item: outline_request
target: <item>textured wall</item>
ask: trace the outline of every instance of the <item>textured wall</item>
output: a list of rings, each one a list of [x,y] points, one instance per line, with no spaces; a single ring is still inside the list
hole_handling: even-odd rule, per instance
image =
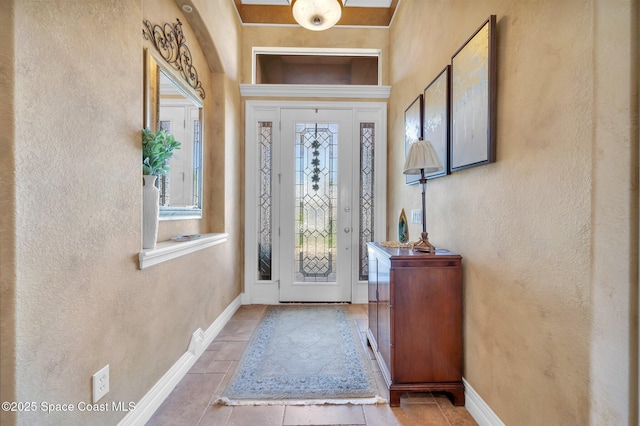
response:
[[[217,72],[222,72],[232,80],[238,82],[241,62],[240,56],[241,38],[242,33],[235,8],[232,1],[222,0],[198,0],[186,1],[176,0],[176,4],[192,4],[198,13],[189,17],[191,23],[198,35],[204,51],[213,49],[218,59],[219,66],[210,66]]]
[[[638,89],[639,45],[638,20],[640,16],[638,0],[623,0],[613,1],[597,0],[593,6],[593,81],[594,85],[592,135],[592,273],[592,319],[590,375],[591,411],[591,424],[638,424],[638,331],[637,326],[638,304],[638,168]]]
[[[177,0],[176,4],[191,4],[196,11],[186,16],[194,31],[213,73],[212,80],[213,88],[210,98],[211,106],[210,113],[205,118],[210,125],[209,130],[211,148],[205,155],[209,165],[205,170],[210,185],[205,189],[211,214],[208,218],[208,227],[214,232],[229,232],[235,245],[228,248],[234,259],[232,264],[237,265],[238,285],[242,283],[242,259],[244,235],[243,230],[244,170],[242,132],[244,125],[241,119],[241,103],[239,89],[241,38],[241,28],[232,2],[225,0],[204,0],[183,1]]]
[[[15,396],[16,400],[74,404],[91,401],[91,375],[106,364],[110,364],[111,390],[101,402],[138,401],[187,349],[191,335],[198,327],[207,328],[241,291],[240,224],[237,218],[240,193],[209,193],[210,200],[226,198],[224,220],[213,219],[209,210],[202,221],[162,223],[160,239],[184,232],[205,232],[222,225],[231,235],[230,242],[140,271],[136,260],[141,247],[141,200],[140,131],[142,124],[142,18],[174,22],[177,16],[188,25],[188,21],[172,1],[142,1],[122,0],[81,2],[70,7],[67,1],[20,0],[12,3],[15,10],[15,63],[1,82],[15,80],[14,137],[9,137],[11,153],[1,158],[3,167],[15,156],[15,226],[5,231],[15,235],[15,279],[5,275],[4,266],[12,261],[3,254],[10,240],[3,238],[2,327],[15,321]],[[224,62],[219,58],[208,59],[198,50],[196,37],[187,27],[187,40],[195,53],[207,93],[222,89],[224,120],[216,120],[212,107],[217,107],[215,95],[205,106],[208,126],[205,143],[209,164],[217,151],[222,158],[225,187],[239,188],[238,152],[239,137],[235,128],[240,113],[235,74],[230,84],[218,76],[222,69],[209,69],[207,64]],[[72,413],[26,413],[18,415],[18,424],[58,425],[63,424],[115,425],[125,412],[84,413],[76,411]],[[2,391],[11,390],[11,366],[4,363],[6,337],[3,332]],[[228,39],[217,40],[222,52],[238,50]],[[235,15],[227,14],[226,18],[239,39],[239,27]],[[225,135],[222,140],[213,141],[213,135]],[[2,50],[2,59],[13,55]],[[12,224],[3,219],[3,228]],[[11,210],[11,202],[2,211]]]
[[[15,181],[14,158],[15,153],[13,96],[14,92],[14,79],[12,66],[14,58],[14,37],[13,2],[8,0],[0,0],[0,37],[4,42],[0,44],[0,124],[0,137],[4,149],[0,150],[0,198],[2,202],[0,206],[0,401],[15,401],[15,282],[16,276],[15,253]],[[10,412],[0,412],[0,424],[11,424],[16,417]]]
[[[636,302],[617,303],[634,299],[635,287],[637,210],[635,176],[637,154],[632,129],[637,120],[637,106],[632,103],[631,64],[638,53],[631,50],[630,18],[635,2],[606,2],[579,0],[501,1],[403,0],[390,32],[392,93],[389,118],[389,238],[397,239],[395,226],[399,209],[420,209],[420,188],[403,184],[403,111],[449,61],[451,56],[491,13],[497,15],[498,43],[497,162],[429,181],[427,229],[434,244],[461,253],[464,259],[464,287],[465,377],[506,424],[630,424],[635,417],[629,401],[637,398],[628,376],[636,377],[633,361],[636,357],[635,326]],[[607,340],[592,333],[595,310],[602,326],[609,330]],[[604,342],[616,349],[605,350],[606,356],[596,356]],[[594,64],[594,54],[607,52],[606,59]],[[597,133],[598,121],[604,121],[606,131]],[[417,225],[411,225],[412,239],[420,233]],[[630,55],[631,59],[616,63],[614,59]],[[594,29],[594,19],[607,25]],[[616,134],[610,131],[611,126],[621,130]]]

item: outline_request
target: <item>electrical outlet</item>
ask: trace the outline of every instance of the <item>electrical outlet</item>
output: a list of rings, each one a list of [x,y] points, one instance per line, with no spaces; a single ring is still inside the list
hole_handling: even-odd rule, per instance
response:
[[[101,399],[104,395],[108,393],[109,389],[109,365],[107,365],[94,374],[92,382],[93,386],[93,403],[95,403]]]
[[[412,223],[417,224],[421,224],[422,222],[422,211],[420,210],[412,210],[411,213]]]

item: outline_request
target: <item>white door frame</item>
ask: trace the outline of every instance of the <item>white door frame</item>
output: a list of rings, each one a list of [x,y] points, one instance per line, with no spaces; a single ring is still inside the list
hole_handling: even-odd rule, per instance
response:
[[[355,135],[359,135],[360,122],[375,123],[376,128],[374,165],[375,169],[374,214],[374,235],[379,239],[386,235],[386,209],[387,131],[386,118],[387,102],[292,101],[248,100],[245,104],[245,255],[243,304],[279,304],[279,296],[278,283],[280,272],[277,267],[278,261],[274,259],[272,265],[272,281],[258,281],[257,276],[258,255],[257,250],[258,242],[257,193],[259,176],[258,172],[257,125],[258,121],[268,121],[273,123],[272,138],[274,145],[280,142],[280,109],[310,108],[327,109],[352,109],[354,118],[353,125]],[[358,268],[353,268],[351,299],[351,303],[368,303],[367,283],[358,280]],[[273,253],[279,253],[278,224],[274,222],[272,238]],[[272,192],[273,206],[279,205],[279,195],[275,184]],[[359,251],[357,244],[351,251],[355,266]],[[273,157],[273,170],[280,170],[279,159]],[[354,143],[354,151],[359,154],[358,143]],[[358,230],[357,222],[354,222],[354,233]],[[273,174],[272,179],[277,181],[277,174]],[[354,174],[354,181],[359,178],[359,174]],[[277,220],[276,214],[272,214],[272,220]]]

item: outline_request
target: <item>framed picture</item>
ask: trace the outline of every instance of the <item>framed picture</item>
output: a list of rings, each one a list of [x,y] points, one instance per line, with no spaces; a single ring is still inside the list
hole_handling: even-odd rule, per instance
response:
[[[449,73],[450,67],[447,65],[429,85],[424,89],[423,102],[423,139],[431,142],[443,166],[442,171],[425,174],[428,179],[444,176],[448,175],[449,151]]]
[[[495,162],[496,84],[496,39],[495,34],[496,16],[492,15],[451,58],[451,87],[450,170],[454,171]]]
[[[404,119],[405,127],[405,148],[404,157],[405,159],[409,151],[410,144],[419,140],[422,136],[423,96],[421,93],[410,105],[405,111]],[[406,184],[414,184],[418,182],[420,178],[420,175],[405,175],[406,180]]]

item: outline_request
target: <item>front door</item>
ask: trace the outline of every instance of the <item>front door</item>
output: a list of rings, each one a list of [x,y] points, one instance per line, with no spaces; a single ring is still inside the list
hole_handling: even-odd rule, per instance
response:
[[[245,190],[245,270],[244,303],[275,304],[282,302],[335,302],[368,303],[368,273],[367,242],[384,239],[386,228],[386,104],[378,102],[269,101],[255,100],[246,102]]]
[[[311,109],[282,109],[281,113],[280,190],[280,289],[279,293],[280,301],[317,302],[351,302],[352,251],[353,185],[353,114],[351,110]]]

